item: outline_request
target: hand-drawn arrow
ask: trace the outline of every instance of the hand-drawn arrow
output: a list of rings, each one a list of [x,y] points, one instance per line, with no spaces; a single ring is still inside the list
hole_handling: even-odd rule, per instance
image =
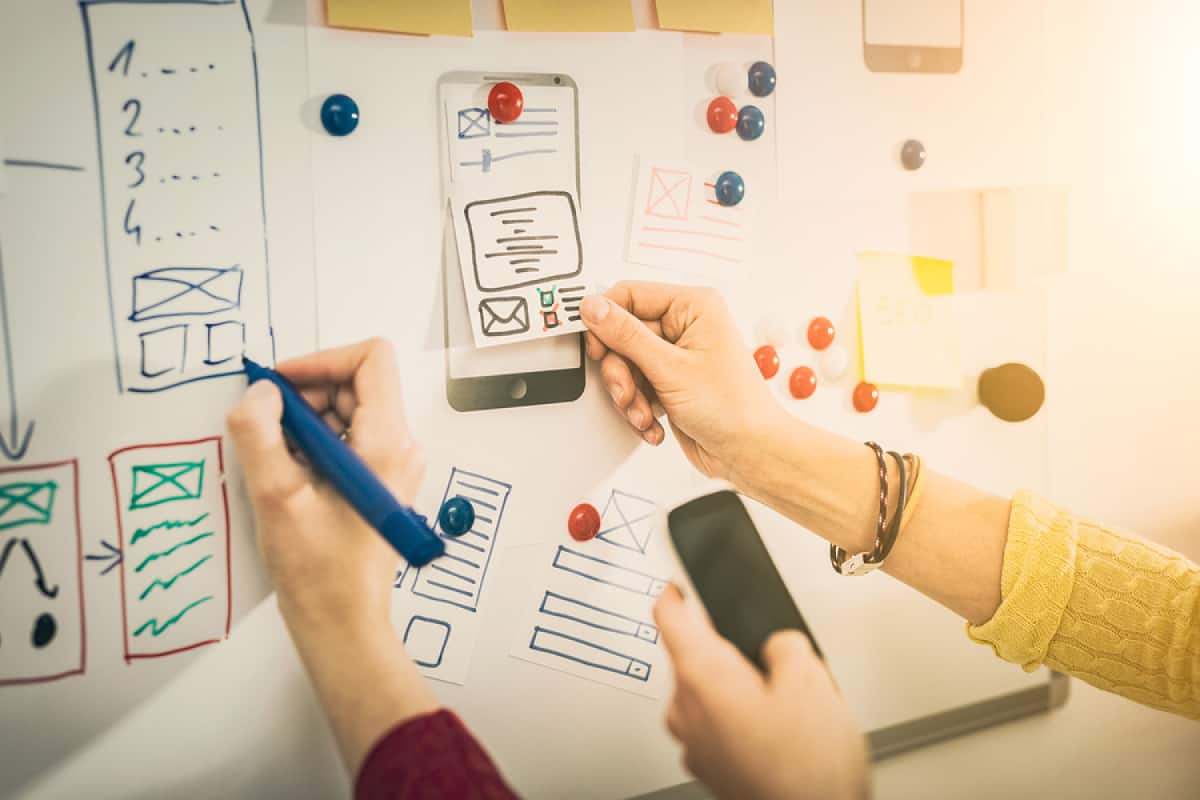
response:
[[[106,566],[100,573],[101,576],[105,575],[119,565],[124,557],[121,549],[113,545],[106,540],[101,540],[101,544],[108,552],[96,554],[89,554],[85,555],[85,559],[89,561],[106,561],[111,560],[112,563]]]
[[[10,460],[16,461],[23,457],[29,445],[34,427],[32,419],[25,428],[23,433],[18,414],[16,386],[14,373],[7,299],[3,276],[3,258],[0,252],[0,334],[2,334],[9,405],[9,427],[6,435],[0,430],[0,451]]]

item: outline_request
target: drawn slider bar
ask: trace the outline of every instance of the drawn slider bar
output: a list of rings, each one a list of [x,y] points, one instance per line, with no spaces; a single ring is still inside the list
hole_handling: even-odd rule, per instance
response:
[[[639,594],[657,597],[664,590],[666,581],[605,560],[582,554],[560,545],[553,561],[553,567],[578,575],[586,579],[606,584]]]
[[[537,626],[534,630],[530,643],[530,650],[554,655],[587,666],[644,681],[648,681],[652,666],[644,661],[578,638]]]

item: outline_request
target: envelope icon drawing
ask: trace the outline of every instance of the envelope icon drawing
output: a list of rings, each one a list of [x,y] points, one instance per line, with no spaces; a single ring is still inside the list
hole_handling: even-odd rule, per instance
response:
[[[37,482],[24,481],[0,485],[0,530],[27,525],[46,525],[51,522],[54,500],[57,489],[57,483],[53,481]]]
[[[173,463],[138,465],[133,466],[130,510],[151,507],[175,501],[199,499],[202,493],[205,461],[190,461]]]
[[[239,309],[243,282],[243,273],[239,265],[228,267],[168,267],[152,270],[134,277],[131,322],[165,317],[204,316]]]
[[[487,137],[490,133],[491,116],[488,109],[475,107],[458,110],[458,139],[464,139]]]
[[[486,298],[480,301],[479,310],[483,335],[491,337],[515,335],[528,332],[530,328],[530,317],[526,298],[519,297],[508,297]]]
[[[601,529],[596,538],[617,546],[645,554],[656,520],[657,506],[653,501],[626,493],[619,490],[612,490],[601,516]]]
[[[649,216],[677,220],[686,220],[688,216],[692,177],[689,172],[652,167],[645,215]]]

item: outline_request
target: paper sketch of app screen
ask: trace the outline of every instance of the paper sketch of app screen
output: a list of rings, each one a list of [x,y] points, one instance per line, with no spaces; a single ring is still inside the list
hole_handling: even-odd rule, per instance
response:
[[[538,191],[467,203],[464,210],[469,238],[480,333],[487,339],[532,338],[541,335],[575,332],[581,328],[577,309],[587,287],[581,283],[570,285],[583,271],[582,250],[575,199],[566,191]]]
[[[0,469],[0,685],[46,681],[82,673],[85,667],[85,626],[77,484],[79,471],[75,460],[56,463]]]
[[[143,445],[121,449],[109,455],[118,517],[118,538],[123,557],[120,567],[126,660],[164,656],[219,642],[229,634],[230,615],[229,517],[220,437],[213,437],[194,441]]]

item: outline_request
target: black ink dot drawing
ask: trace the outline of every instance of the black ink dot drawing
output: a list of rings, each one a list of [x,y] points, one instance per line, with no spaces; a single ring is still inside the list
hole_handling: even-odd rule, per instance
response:
[[[254,36],[243,0],[192,2],[141,0],[135,3],[80,0],[94,107],[100,168],[101,206],[117,385],[122,392],[157,392],[199,381],[242,374],[241,355],[249,345],[273,357],[258,81]],[[215,44],[223,55],[210,61]],[[188,34],[203,29],[203,38]]]

